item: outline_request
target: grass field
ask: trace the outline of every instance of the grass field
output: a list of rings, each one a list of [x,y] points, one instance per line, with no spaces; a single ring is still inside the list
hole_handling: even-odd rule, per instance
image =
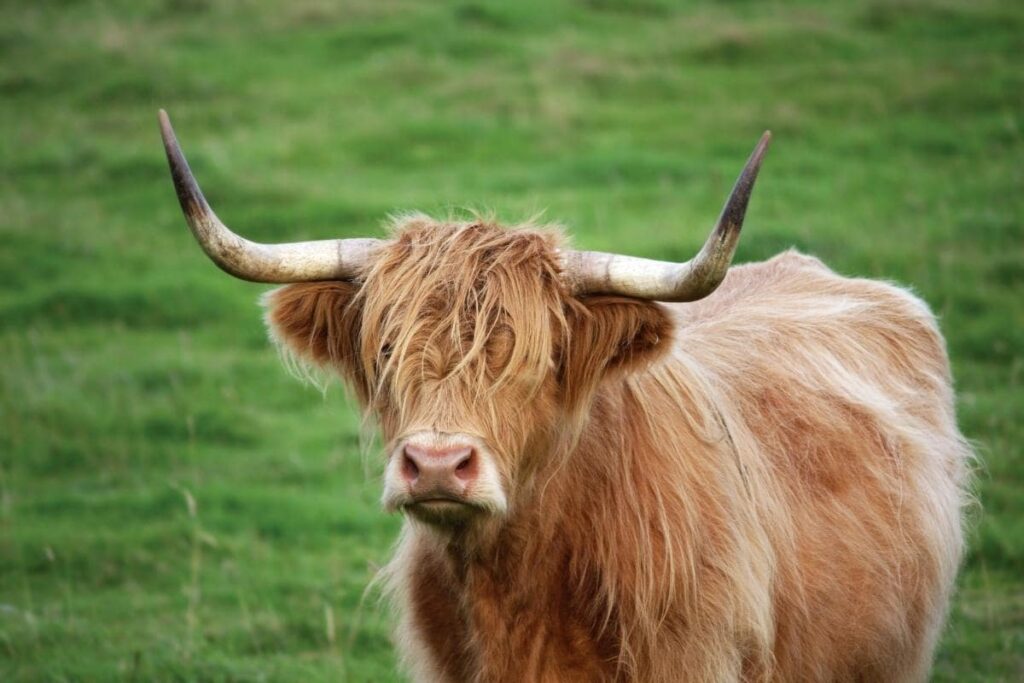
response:
[[[684,259],[698,247],[751,146],[766,127],[777,136],[752,204],[738,261],[758,260],[794,244],[842,271],[909,283],[940,314],[958,382],[960,422],[983,456],[970,552],[934,674],[938,681],[1024,681],[1024,4],[1012,1],[888,0],[865,2],[670,3],[662,0],[486,3],[146,0],[36,2],[1,0],[0,5],[0,681],[204,680],[396,681],[387,611],[363,592],[400,526],[378,510],[377,459],[360,457],[359,419],[338,385],[323,394],[288,377],[267,341],[256,300],[264,288],[227,278],[208,262],[187,233],[171,188],[156,126],[157,107],[168,108],[197,175],[222,218],[253,239],[268,241],[378,234],[389,211],[491,209],[510,223],[537,214],[563,222],[581,246]]]

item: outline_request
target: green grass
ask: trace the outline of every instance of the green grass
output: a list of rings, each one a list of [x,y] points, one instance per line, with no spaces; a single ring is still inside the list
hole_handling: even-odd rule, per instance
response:
[[[38,2],[1,1],[0,18],[0,680],[396,680],[387,611],[363,592],[400,524],[379,511],[376,458],[360,458],[359,420],[338,386],[323,395],[287,377],[266,339],[256,299],[265,288],[226,278],[205,259],[183,226],[159,143],[155,110],[167,107],[199,178],[222,218],[250,237],[270,241],[376,234],[389,211],[491,209],[510,223],[537,213],[566,224],[579,245],[684,259],[698,247],[751,146],[765,127],[777,135],[752,206],[738,260],[758,260],[792,245],[820,256],[840,271],[911,284],[940,314],[958,380],[960,424],[984,457],[970,551],[934,675],[940,681],[1015,681],[1024,678],[1024,56],[1024,4],[1010,0],[876,0],[872,2],[685,3],[617,0],[428,3],[390,2],[141,0]]]

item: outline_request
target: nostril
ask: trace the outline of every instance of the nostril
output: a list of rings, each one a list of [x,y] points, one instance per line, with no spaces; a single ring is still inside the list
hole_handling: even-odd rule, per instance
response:
[[[476,478],[476,459],[474,451],[470,450],[467,454],[458,461],[454,470],[455,476],[462,481],[469,481]]]
[[[419,476],[420,472],[419,468],[415,462],[407,453],[403,452],[402,471],[403,477],[408,481],[415,482]]]

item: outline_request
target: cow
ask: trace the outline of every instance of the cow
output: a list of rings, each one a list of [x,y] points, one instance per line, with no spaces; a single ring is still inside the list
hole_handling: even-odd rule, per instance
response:
[[[506,228],[487,218],[436,220],[416,213],[395,219],[389,237],[267,245],[251,242],[230,231],[212,212],[186,163],[166,114],[160,111],[162,134],[180,204],[197,241],[218,266],[240,279],[285,285],[264,297],[271,337],[290,358],[340,374],[383,436],[383,508],[404,514],[403,530],[383,577],[397,608],[396,646],[412,680],[442,682],[919,681],[927,678],[963,552],[963,516],[970,499],[971,447],[957,429],[948,356],[934,317],[922,300],[892,283],[839,276],[817,259],[790,250],[766,261],[730,267],[749,198],[770,138],[767,132],[750,157],[704,247],[683,264],[571,249],[558,229],[530,224]]]

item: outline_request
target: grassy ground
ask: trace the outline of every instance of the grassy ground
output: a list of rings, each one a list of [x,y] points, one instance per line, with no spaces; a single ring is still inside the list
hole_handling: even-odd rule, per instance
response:
[[[757,260],[792,245],[821,256],[839,271],[909,282],[941,314],[958,384],[962,427],[984,454],[971,549],[934,675],[940,681],[1008,681],[1024,679],[1024,18],[1024,5],[1014,1],[889,0],[855,3],[671,3],[658,0],[488,3],[146,0],[35,2],[1,1],[0,12],[0,669],[1,680],[396,680],[386,610],[361,596],[375,568],[385,560],[399,523],[377,511],[376,467],[359,456],[358,421],[339,387],[321,394],[288,378],[266,341],[256,300],[263,288],[224,277],[200,254],[178,213],[157,134],[156,108],[168,107],[198,176],[222,217],[254,239],[273,241],[378,233],[388,211],[490,208],[510,222],[537,213],[565,222],[581,246],[667,258],[688,256],[699,244],[747,153],[765,127],[777,134],[751,209],[739,261]]]

